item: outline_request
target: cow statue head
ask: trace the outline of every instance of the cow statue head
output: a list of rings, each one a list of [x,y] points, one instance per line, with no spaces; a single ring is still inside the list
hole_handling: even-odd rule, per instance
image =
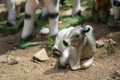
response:
[[[80,26],[74,27],[76,28],[72,30],[67,38],[63,40],[63,44],[66,46],[78,46],[80,42],[83,42],[85,37],[85,34],[91,30],[92,31],[93,31],[92,27],[88,25],[84,27]]]

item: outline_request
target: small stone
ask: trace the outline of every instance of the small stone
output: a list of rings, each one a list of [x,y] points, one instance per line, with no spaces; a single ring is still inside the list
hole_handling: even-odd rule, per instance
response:
[[[11,65],[18,64],[19,60],[18,62],[17,58],[13,57],[9,58],[8,59],[8,64]]]
[[[7,59],[6,55],[1,55],[0,58],[0,63],[7,63]]]
[[[116,45],[117,45],[117,42],[112,39],[109,39],[109,44]]]
[[[19,63],[22,59],[21,58],[10,55],[3,55],[1,56],[0,57],[0,63],[6,63],[10,65],[18,64],[18,61]]]
[[[40,33],[45,35],[49,34],[49,28],[43,28],[40,32]]]
[[[120,71],[115,71],[115,73],[114,74],[120,77]]]
[[[120,80],[120,71],[115,71],[112,77],[112,79],[116,80]]]
[[[33,57],[33,60],[41,61],[45,61],[49,60],[49,58],[45,49],[42,49],[36,53]]]
[[[96,47],[99,48],[103,47],[105,44],[102,40],[97,40],[96,43]]]
[[[62,24],[64,22],[60,21],[59,20],[59,24]]]

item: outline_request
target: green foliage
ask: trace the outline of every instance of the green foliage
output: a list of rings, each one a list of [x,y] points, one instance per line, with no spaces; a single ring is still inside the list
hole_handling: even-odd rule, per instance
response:
[[[88,7],[93,8],[95,6],[95,2],[92,0],[83,0],[81,4],[83,6],[90,6]],[[72,2],[73,4],[72,0],[64,0],[65,6],[72,6]]]
[[[77,16],[71,17],[73,16],[64,16],[59,19],[63,22],[61,26],[60,25],[60,29],[68,28],[68,27],[76,25],[80,23],[83,23],[84,19],[84,17],[82,15],[81,17]]]
[[[66,6],[72,6],[72,0],[66,0],[64,1],[65,5]]]
[[[95,5],[95,2],[92,0],[83,0],[81,4],[83,6],[88,6],[90,8],[87,10],[92,9],[93,9]]]
[[[6,25],[7,20],[6,22],[6,20],[4,21],[0,21],[0,33],[7,34],[5,35],[16,33],[18,30],[20,26],[24,19],[24,17],[21,17],[18,21],[17,19],[16,25],[11,27]]]
[[[47,36],[47,41],[46,41],[48,46],[47,46],[49,50],[50,48],[50,50],[47,51],[49,52],[47,52],[49,57],[52,56],[53,56],[53,52],[51,51],[53,49],[51,49],[54,44],[56,42],[49,36],[51,35]]]
[[[51,51],[49,51],[47,52],[49,57],[53,56],[53,52]]]
[[[104,47],[102,53],[106,56],[112,53],[116,53],[115,52],[118,47],[116,44],[109,44],[108,46]]]
[[[117,45],[111,44],[107,46],[107,51],[110,53],[114,53],[116,51],[117,47]]]
[[[110,10],[110,5],[109,0],[107,4],[106,2],[101,9],[97,11],[95,10],[96,2],[95,4],[94,0],[83,0],[81,4],[83,6],[87,6],[89,7],[85,10],[88,11],[92,10],[93,12],[92,16],[88,17],[87,20],[92,21],[99,21],[103,23],[107,23],[108,22],[109,12],[110,14],[109,8]]]
[[[81,6],[87,6],[86,11],[90,11],[94,10],[96,3],[92,0],[83,0],[81,4]],[[84,20],[89,21],[98,21],[99,19],[99,14],[97,12],[93,13],[90,17],[88,17]]]
[[[47,36],[47,42],[48,46],[52,47],[54,45],[55,41],[49,36]]]
[[[104,48],[103,48],[102,53],[105,57],[106,56],[108,55],[108,51]]]
[[[91,21],[98,21],[99,17],[98,19],[99,15],[96,13],[95,12],[92,16],[88,17],[88,19],[86,20]]]
[[[95,5],[95,2],[92,0],[83,0],[81,4],[83,6],[90,6],[88,7],[92,9]],[[65,6],[72,6],[72,2],[73,4],[72,0],[64,0]]]

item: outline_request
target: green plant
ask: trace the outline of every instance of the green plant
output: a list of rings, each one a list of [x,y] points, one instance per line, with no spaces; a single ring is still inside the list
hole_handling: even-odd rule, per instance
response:
[[[51,51],[49,51],[47,52],[49,57],[53,56],[53,52]]]
[[[117,45],[113,44],[111,44],[107,46],[107,51],[110,53],[114,53],[116,51],[117,47]]]
[[[88,7],[84,10],[88,11],[92,11],[92,15],[86,18],[85,20],[90,21],[98,21],[99,17],[99,14],[96,12],[94,12],[95,7],[96,3],[95,4],[94,0],[84,0],[81,2],[81,6],[85,7],[83,6]]]
[[[66,6],[72,6],[72,0],[66,0],[64,1],[65,5]]]
[[[48,46],[47,45],[48,51],[47,52],[49,57],[52,56],[53,56],[53,54],[52,49],[51,49],[55,42],[50,36],[47,36],[47,41],[46,42]]]
[[[81,4],[83,6],[88,6],[87,10],[90,10],[94,8],[95,6],[95,2],[92,0],[83,0]]]
[[[118,46],[114,44],[111,44],[107,45],[107,46],[103,48],[102,53],[106,56],[112,53],[116,53],[115,52],[118,47]]]
[[[106,56],[108,55],[108,51],[104,48],[102,49],[102,53],[105,57]]]
[[[47,42],[48,46],[52,47],[54,45],[55,41],[49,36],[47,36]]]
[[[95,2],[92,0],[83,0],[81,4],[83,6],[89,6],[90,10],[91,9],[95,6]],[[72,0],[65,0],[63,1],[66,7],[67,6],[72,6],[72,2],[73,4]],[[62,1],[61,0],[61,2],[62,2]]]

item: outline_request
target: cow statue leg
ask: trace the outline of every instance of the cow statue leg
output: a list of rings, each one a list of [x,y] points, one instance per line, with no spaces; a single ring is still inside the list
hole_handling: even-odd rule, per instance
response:
[[[48,16],[48,12],[46,7],[43,7],[41,11],[41,13],[39,17],[39,18],[46,19]]]
[[[66,65],[70,65],[70,68],[73,70],[77,70],[81,68],[80,63],[80,58],[77,52],[76,53],[76,49],[73,47],[68,47],[68,48],[64,50],[61,57],[60,58],[60,66],[65,67]]]
[[[12,26],[16,25],[16,11],[15,6],[16,8],[15,4],[15,0],[7,0],[6,3],[7,1],[8,13],[8,19],[7,24],[8,26]]]
[[[72,15],[74,16],[78,15],[79,17],[81,14],[81,7],[80,0],[73,0],[73,6]]]
[[[62,56],[60,58],[60,66],[65,67],[68,63],[70,54],[69,56],[69,49],[68,47],[65,51],[64,49]]]
[[[77,70],[81,68],[80,61],[80,57],[78,57],[74,58],[76,57],[69,59],[69,64],[71,69],[73,70]]]
[[[36,8],[31,5],[33,4],[29,1],[31,0],[27,0],[25,8],[25,16],[24,25],[22,33],[21,38],[24,40],[28,39],[31,35],[33,30],[32,31],[34,22],[34,16]]]
[[[50,36],[53,38],[55,38],[58,32],[58,27],[59,13],[59,0],[43,0],[44,3],[48,10],[49,24],[50,29],[49,27],[50,30]],[[49,4],[48,5],[48,3],[49,3]]]
[[[48,14],[50,31],[50,36],[54,39],[56,36],[58,32],[58,27],[59,13],[59,1],[61,0],[44,0],[42,1],[44,4],[43,3],[44,7],[42,10],[42,14],[41,14],[43,17]],[[24,23],[24,27],[22,33],[22,39],[26,39],[31,35],[34,22],[34,16],[35,10],[36,8],[32,6],[32,3],[30,1],[32,0],[27,0],[26,4],[25,13],[26,13]],[[73,6],[73,10],[72,14],[74,15],[78,15],[79,14],[80,16],[80,7],[81,9],[80,4],[80,0],[75,0]]]
[[[90,58],[86,60],[82,61],[81,62],[81,69],[86,69],[92,65],[93,61],[93,57]]]

